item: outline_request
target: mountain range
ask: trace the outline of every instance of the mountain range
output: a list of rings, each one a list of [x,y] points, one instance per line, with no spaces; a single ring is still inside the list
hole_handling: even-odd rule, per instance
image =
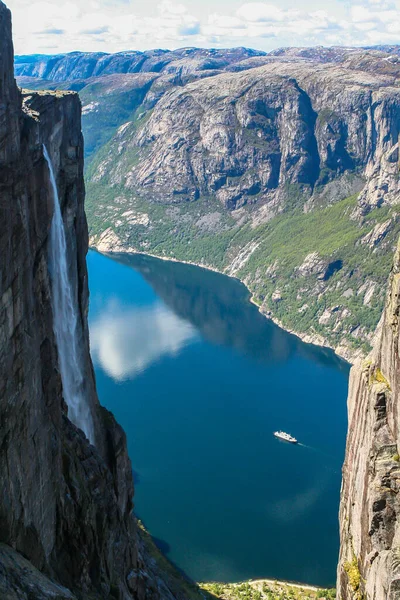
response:
[[[349,361],[368,352],[383,307],[384,289],[400,227],[398,217],[400,101],[400,46],[383,46],[373,49],[330,47],[280,49],[268,54],[244,48],[213,50],[190,48],[173,51],[126,52],[117,54],[73,53],[65,55],[16,57],[15,72],[22,88],[70,89],[79,92],[82,104],[86,157],[87,210],[91,245],[106,251],[137,251],[199,264],[239,278],[246,283],[261,311],[306,340],[332,347]]]

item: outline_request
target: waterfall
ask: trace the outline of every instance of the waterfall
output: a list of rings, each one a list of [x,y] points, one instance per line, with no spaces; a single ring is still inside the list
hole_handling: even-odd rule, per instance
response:
[[[54,206],[54,212],[51,225],[49,254],[52,295],[53,319],[53,326],[58,350],[59,366],[62,382],[64,398],[68,406],[68,415],[71,421],[84,432],[89,440],[93,443],[94,439],[93,423],[88,404],[85,397],[84,386],[84,374],[82,368],[82,353],[79,346],[78,333],[78,321],[77,300],[72,287],[68,271],[67,250],[65,231],[59,200],[58,192],[52,163],[46,147],[43,145],[43,153],[48,166]]]

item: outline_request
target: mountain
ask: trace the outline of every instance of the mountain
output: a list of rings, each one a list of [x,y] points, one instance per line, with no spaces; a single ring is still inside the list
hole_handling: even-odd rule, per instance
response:
[[[124,251],[137,249],[201,263],[244,279],[262,310],[312,339],[338,347],[338,351],[351,357],[358,342],[374,342],[371,354],[352,368],[349,396],[349,427],[340,506],[341,549],[338,570],[338,597],[342,600],[396,600],[399,596],[399,426],[398,422],[400,251],[397,247],[388,287],[386,281],[398,232],[399,139],[400,111],[396,46],[377,50],[343,49],[282,49],[268,56],[247,57],[214,74],[194,70],[184,79],[161,72],[123,73],[63,81],[63,87],[79,89],[84,100],[84,127],[87,135],[100,122],[108,124],[98,147],[94,143],[86,175],[92,243],[101,249]],[[88,291],[85,258],[88,241],[83,205],[83,152],[77,94],[59,92],[21,93],[13,83],[10,15],[0,1],[0,167],[1,210],[0,398],[2,418],[0,452],[3,481],[0,491],[0,593],[6,599],[177,598],[147,552],[131,515],[133,482],[123,434],[111,415],[98,405],[88,347],[87,316]],[[86,399],[95,424],[95,447],[69,419],[58,366],[48,268],[52,203],[48,169],[41,144],[48,146],[55,171],[66,230],[69,265],[79,309],[79,329],[86,380]],[[173,298],[166,287],[165,298],[185,310],[184,298]],[[38,87],[53,84],[32,76],[33,66],[28,79]],[[374,341],[373,332],[383,304],[385,308]],[[48,60],[23,57],[25,66]],[[252,597],[244,583],[239,592]],[[209,586],[218,595],[221,586]]]
[[[351,360],[367,352],[383,307],[385,285],[400,227],[398,216],[399,172],[398,142],[400,107],[398,46],[374,48],[283,48],[267,54],[244,49],[220,50],[184,49],[176,51],[125,52],[114,55],[76,53],[51,57],[18,57],[15,65],[20,86],[73,89],[79,92],[83,105],[83,126],[87,158],[86,181],[90,243],[105,251],[140,251],[201,264],[240,278],[246,283],[261,311],[304,339],[335,348],[339,354]]]
[[[71,89],[79,92],[84,106],[83,124],[85,136],[86,157],[90,157],[95,151],[102,147],[119,125],[131,117],[133,111],[141,105],[152,87],[151,102],[156,102],[165,91],[176,85],[182,85],[189,80],[215,75],[237,64],[256,57],[262,58],[265,53],[243,48],[239,48],[225,51],[187,48],[175,51],[157,50],[145,52],[125,52],[114,54],[76,52],[64,55],[50,56],[36,55],[15,57],[15,73],[21,86],[31,89]]]
[[[150,53],[127,53],[112,55],[75,54],[35,61],[22,57],[15,68],[21,85],[78,89],[83,103],[83,124],[87,156],[87,206],[91,243],[102,250],[141,251],[202,264],[240,278],[247,284],[262,312],[309,341],[331,346],[348,359],[367,352],[384,303],[383,286],[389,273],[392,252],[400,230],[398,212],[399,58],[395,51],[336,48],[283,48],[267,55],[243,49],[212,51],[189,49],[173,52],[157,51]],[[162,56],[167,63],[154,70],[153,56]],[[211,70],[207,52],[219,64]],[[140,69],[136,74],[115,71]],[[63,82],[32,77],[36,74]]]
[[[185,48],[173,51],[159,49],[142,52],[138,51],[130,51],[113,54],[75,52],[53,56],[47,55],[17,56],[15,60],[15,74],[19,76],[38,77],[46,80],[58,82],[71,81],[116,74],[141,73],[187,74],[198,71],[221,71],[243,60],[257,56],[265,56],[265,52],[244,48],[237,48],[225,50],[211,49]]]

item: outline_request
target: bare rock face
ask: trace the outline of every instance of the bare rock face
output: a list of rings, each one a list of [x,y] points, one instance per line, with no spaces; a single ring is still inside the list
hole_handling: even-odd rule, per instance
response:
[[[367,360],[354,366],[351,372],[348,402],[349,422],[346,456],[344,467],[340,511],[340,523],[341,545],[337,587],[339,600],[398,600],[400,596],[400,529],[399,525],[400,507],[399,495],[400,489],[400,424],[398,410],[400,397],[399,321],[400,301],[400,246],[396,252],[385,309],[378,331],[373,352]]]
[[[0,596],[9,599],[74,599],[107,598],[124,599],[168,596],[168,589],[160,594],[158,583],[152,583],[138,547],[136,525],[132,515],[132,471],[126,448],[125,435],[110,413],[98,405],[90,356],[87,319],[88,305],[88,288],[85,256],[89,244],[84,209],[83,156],[79,98],[74,92],[30,94],[22,98],[14,81],[10,13],[0,1],[0,472]],[[63,393],[54,334],[49,270],[49,234],[53,211],[48,168],[43,156],[43,143],[48,149],[54,166],[66,232],[69,269],[79,311],[79,335],[85,374],[85,400],[89,405],[95,425],[95,448],[70,421]]]
[[[334,63],[323,65],[306,60],[276,56],[269,58],[263,66],[239,72],[225,73],[171,89],[162,96],[146,119],[128,124],[122,135],[116,135],[93,180],[121,184],[159,202],[177,203],[204,197],[214,197],[228,209],[236,209],[247,204],[269,204],[275,212],[292,204],[303,194],[305,198],[329,193],[326,188],[330,182],[338,182],[347,174],[351,174],[355,183],[354,190],[347,186],[345,193],[361,192],[356,215],[365,215],[373,206],[396,203],[398,195],[398,136],[400,93],[394,85],[399,70],[389,74],[372,73]]]
[[[51,580],[37,569],[27,560],[10,547],[4,544],[0,544],[0,597],[4,600],[28,600],[33,597],[36,600],[47,600],[49,597],[53,600],[77,600],[77,597],[71,593],[68,589]]]

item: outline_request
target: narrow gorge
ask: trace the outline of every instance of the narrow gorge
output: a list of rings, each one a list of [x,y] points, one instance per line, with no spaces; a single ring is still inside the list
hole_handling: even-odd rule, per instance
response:
[[[134,485],[125,433],[112,414],[99,404],[89,345],[89,293],[86,257],[90,238],[85,213],[84,153],[80,97],[69,87],[81,92],[88,159],[86,174],[91,245],[106,251],[154,253],[162,257],[197,262],[245,281],[262,311],[310,339],[335,348],[339,354],[357,361],[351,372],[348,406],[349,424],[340,503],[340,553],[337,575],[337,600],[400,600],[400,460],[399,383],[400,246],[396,250],[388,286],[386,282],[398,234],[400,105],[398,49],[284,49],[270,55],[245,49],[210,51],[192,49],[88,56],[83,53],[17,60],[16,70],[22,87],[65,89],[30,92],[19,88],[15,80],[10,12],[0,1],[0,600],[199,600],[208,597],[232,598],[222,585],[210,584],[202,590],[184,578],[177,584],[165,558],[161,568],[146,533],[133,514]],[[271,600],[270,588],[243,585],[237,597],[243,600]],[[167,284],[165,297],[185,311],[184,299]],[[384,313],[375,332],[383,304]]]

